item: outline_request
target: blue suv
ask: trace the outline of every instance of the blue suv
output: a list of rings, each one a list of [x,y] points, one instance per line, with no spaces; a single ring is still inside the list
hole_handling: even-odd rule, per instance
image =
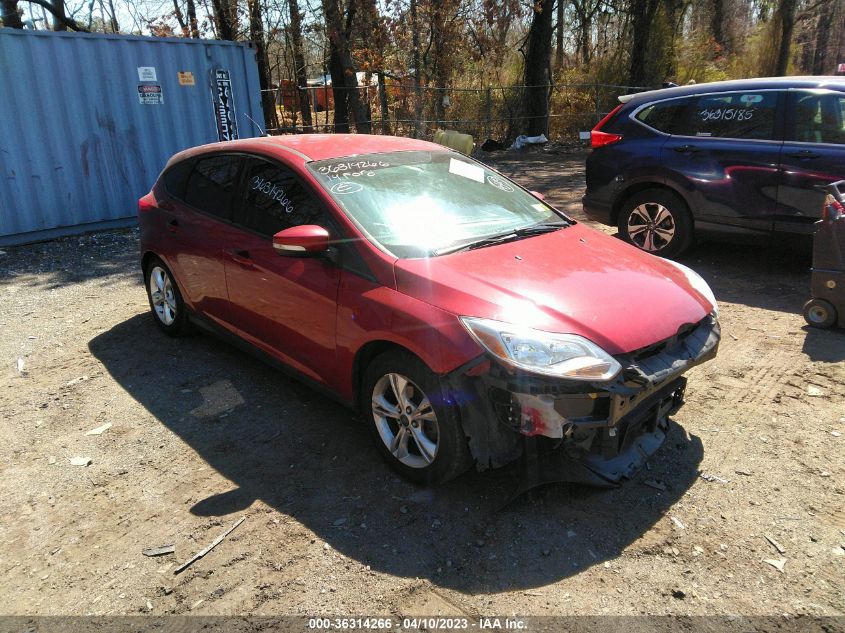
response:
[[[845,178],[845,77],[816,76],[739,80],[676,87],[619,97],[621,103],[591,131],[592,150],[586,162],[586,193],[583,199],[584,211],[598,221],[618,227],[621,238],[648,252],[669,257],[682,253],[699,236],[770,236],[776,233],[812,234],[814,222],[821,216],[824,195],[816,186]]]

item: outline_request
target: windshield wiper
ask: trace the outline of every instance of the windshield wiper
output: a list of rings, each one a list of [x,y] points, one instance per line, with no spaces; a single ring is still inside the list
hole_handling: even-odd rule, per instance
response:
[[[532,236],[555,231],[570,226],[568,222],[563,221],[538,224],[509,231],[502,234],[487,237],[472,241],[435,250],[430,253],[434,256],[440,256],[466,250],[470,250],[503,243],[519,239],[525,237]]]
[[[567,222],[563,221],[556,222],[542,223],[518,229],[512,232],[519,236],[525,236],[534,235],[551,232],[552,232],[571,225]]]

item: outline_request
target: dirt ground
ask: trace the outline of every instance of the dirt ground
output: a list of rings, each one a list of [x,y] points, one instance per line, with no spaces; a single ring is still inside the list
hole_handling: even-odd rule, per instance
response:
[[[644,472],[615,490],[560,484],[541,488],[499,508],[516,472],[472,473],[440,489],[417,488],[397,478],[381,461],[366,432],[347,410],[224,343],[202,335],[172,341],[159,333],[150,316],[137,265],[137,231],[126,229],[6,249],[0,257],[0,372],[0,442],[4,448],[0,486],[0,612],[7,614],[157,614],[350,615],[761,614],[845,615],[845,332],[806,329],[799,311],[809,292],[809,249],[702,244],[683,260],[710,281],[719,300],[724,338],[717,359],[690,372],[686,404],[675,417],[670,436]],[[501,169],[582,219],[583,153],[529,154],[495,161]],[[173,570],[242,517],[247,517],[217,548],[178,576]],[[175,554],[146,558],[141,550],[174,543]],[[70,465],[73,457],[91,458],[88,466]]]

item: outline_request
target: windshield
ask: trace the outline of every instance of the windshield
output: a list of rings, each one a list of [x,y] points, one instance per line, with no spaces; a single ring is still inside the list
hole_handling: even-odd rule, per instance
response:
[[[512,182],[468,158],[449,152],[426,152],[414,151],[365,155],[314,162],[309,165],[319,181],[346,213],[369,237],[395,256],[402,258],[434,256],[486,238],[508,234],[532,226],[553,223],[566,224],[566,218]]]

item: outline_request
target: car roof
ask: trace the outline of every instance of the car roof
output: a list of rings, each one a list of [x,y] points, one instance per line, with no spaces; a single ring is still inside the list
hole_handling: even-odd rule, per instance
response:
[[[841,90],[845,90],[845,76],[792,76],[784,77],[757,78],[703,83],[686,85],[618,96],[621,103],[639,104],[650,101],[699,94],[704,92],[719,91],[776,89],[797,88],[826,88],[830,87]]]
[[[224,151],[229,152],[254,152],[267,155],[274,155],[290,159],[292,154],[304,162],[349,157],[359,155],[403,151],[452,151],[444,146],[421,140],[381,135],[357,134],[296,134],[244,139],[215,143],[194,147],[183,151],[172,157],[169,164],[191,157],[207,153]]]

